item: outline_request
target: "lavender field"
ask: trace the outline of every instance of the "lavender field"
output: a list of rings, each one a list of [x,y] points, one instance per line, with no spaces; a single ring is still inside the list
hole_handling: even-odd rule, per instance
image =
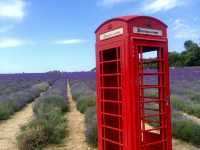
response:
[[[173,136],[174,138],[179,139],[196,146],[196,147],[200,147],[200,86],[200,67],[187,67],[183,68],[170,68],[170,86],[171,96],[172,114]],[[85,119],[86,128],[85,135],[88,143],[94,146],[97,146],[97,130],[96,126],[97,126],[96,122],[97,120],[95,112],[96,107],[95,106],[95,97],[94,99],[95,91],[95,72],[89,72],[87,73],[76,73],[71,76],[71,83],[72,93],[77,103],[77,107],[79,111],[85,114],[86,120]],[[155,79],[149,79],[145,81],[150,83],[155,82]],[[173,147],[176,149],[176,146]]]
[[[32,74],[14,74],[0,75],[0,131],[3,123],[4,124],[6,120],[11,120],[31,104],[29,112],[32,112],[28,119],[24,123],[21,129],[15,134],[18,136],[10,141],[15,140],[16,144],[15,145],[11,144],[9,148],[13,149],[17,148],[21,150],[27,150],[42,149],[47,146],[53,144],[59,144],[64,141],[68,141],[67,139],[69,135],[66,131],[67,127],[70,133],[76,122],[72,124],[72,127],[68,126],[69,122],[68,118],[71,118],[68,113],[69,109],[69,103],[68,98],[71,91],[77,110],[84,116],[84,137],[86,142],[95,149],[97,146],[97,128],[96,105],[96,85],[95,72],[69,72],[67,73],[55,72],[50,73]],[[195,150],[200,146],[200,71],[200,67],[190,67],[185,68],[170,68],[170,81],[172,113],[173,134],[174,140],[177,139],[193,145]],[[1,140],[0,140],[0,147],[7,145]],[[145,82],[155,82],[155,79],[149,79]],[[14,131],[19,129],[20,125],[15,125]],[[70,85],[70,91],[67,90],[67,85]],[[77,112],[71,112],[76,116],[77,116]],[[18,116],[18,120],[23,117]],[[6,133],[0,133],[1,136]]]
[[[29,150],[40,149],[44,147],[49,144],[59,143],[66,137],[66,131],[65,133],[67,122],[66,124],[65,114],[68,110],[67,85],[67,79],[65,75],[61,73],[55,72],[54,73],[36,74],[24,74],[0,75],[0,86],[1,90],[0,97],[0,132],[1,136],[0,143],[0,149],[4,150],[12,149]],[[1,129],[6,128],[3,130]]]

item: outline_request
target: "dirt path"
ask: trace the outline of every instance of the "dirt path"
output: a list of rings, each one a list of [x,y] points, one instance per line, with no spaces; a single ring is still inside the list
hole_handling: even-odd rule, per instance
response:
[[[25,124],[31,120],[33,115],[32,108],[32,103],[30,104],[28,104],[25,108],[18,112],[9,119],[0,123],[0,150],[17,150],[16,136],[19,131],[20,131],[20,127]]]
[[[195,147],[192,145],[188,143],[175,139],[173,139],[173,150],[200,150],[199,148]]]
[[[70,112],[69,112],[66,114],[66,118],[68,122],[68,136],[65,138],[63,143],[59,145],[52,146],[52,145],[47,147],[45,150],[94,150],[94,149],[89,147],[86,142],[85,140],[85,136],[84,132],[85,132],[84,122],[85,116],[79,112],[76,108],[76,104],[72,97],[71,90],[69,84],[68,85],[68,96]]]
[[[180,140],[176,139],[173,138],[172,140],[173,150],[200,150],[200,149],[190,144]],[[153,128],[149,125],[147,125],[149,129]]]
[[[193,116],[183,112],[182,114],[186,117],[191,120],[195,123],[199,125],[200,125],[200,118]]]

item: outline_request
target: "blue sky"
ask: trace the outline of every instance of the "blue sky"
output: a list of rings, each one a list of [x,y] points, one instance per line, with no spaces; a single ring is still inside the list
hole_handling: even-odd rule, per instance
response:
[[[200,0],[84,0],[4,0],[0,0],[0,73],[33,72],[45,72],[51,70],[74,71],[89,70],[95,66],[95,47],[94,49],[95,37],[94,32],[97,26],[102,22],[110,18],[117,16],[133,14],[142,15],[148,15],[156,17],[164,21],[169,27],[169,47],[170,51],[180,51],[184,50],[183,45],[184,41],[190,39],[200,43],[200,14],[198,10],[200,5]]]

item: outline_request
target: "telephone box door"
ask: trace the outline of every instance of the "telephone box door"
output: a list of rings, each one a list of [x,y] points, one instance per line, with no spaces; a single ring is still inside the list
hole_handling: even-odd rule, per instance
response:
[[[122,96],[122,68],[121,70],[122,64],[122,51],[124,50],[123,41],[114,41],[114,42],[99,46],[97,49],[97,84],[98,90],[97,88],[98,106],[98,122],[99,126],[98,129],[98,134],[99,150],[126,150],[125,139],[125,132],[126,126],[125,128],[126,123],[124,111],[124,100]]]
[[[136,67],[137,89],[137,94],[138,92],[136,104],[138,114],[137,116],[138,129],[139,145],[138,150],[169,150],[169,145],[170,141],[168,141],[168,137],[171,132],[169,132],[171,123],[169,118],[171,117],[170,111],[169,96],[169,88],[168,84],[169,80],[168,71],[168,55],[166,55],[167,51],[166,43],[154,42],[134,41],[135,47],[134,51],[136,58]]]

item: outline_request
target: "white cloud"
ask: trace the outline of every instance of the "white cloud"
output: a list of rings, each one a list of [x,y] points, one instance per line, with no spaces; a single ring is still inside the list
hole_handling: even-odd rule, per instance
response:
[[[0,17],[3,18],[7,18],[19,20],[23,19],[23,18],[25,15],[25,0],[1,0],[0,3]]]
[[[74,45],[81,44],[86,42],[86,40],[80,39],[65,39],[63,40],[58,40],[54,43],[61,45]]]
[[[175,38],[182,39],[187,39],[196,40],[200,39],[200,27],[191,26],[185,23],[184,21],[180,19],[176,19],[173,24],[173,30]]]
[[[177,7],[184,5],[185,5],[187,0],[148,0],[144,1],[144,3],[142,9],[143,12],[154,13],[161,11],[165,11],[170,10]]]
[[[97,5],[102,6],[112,6],[116,4],[127,2],[134,1],[132,0],[99,0],[97,3]]]
[[[28,44],[29,42],[19,39],[15,38],[0,38],[0,49],[3,48],[13,48],[22,46]]]

